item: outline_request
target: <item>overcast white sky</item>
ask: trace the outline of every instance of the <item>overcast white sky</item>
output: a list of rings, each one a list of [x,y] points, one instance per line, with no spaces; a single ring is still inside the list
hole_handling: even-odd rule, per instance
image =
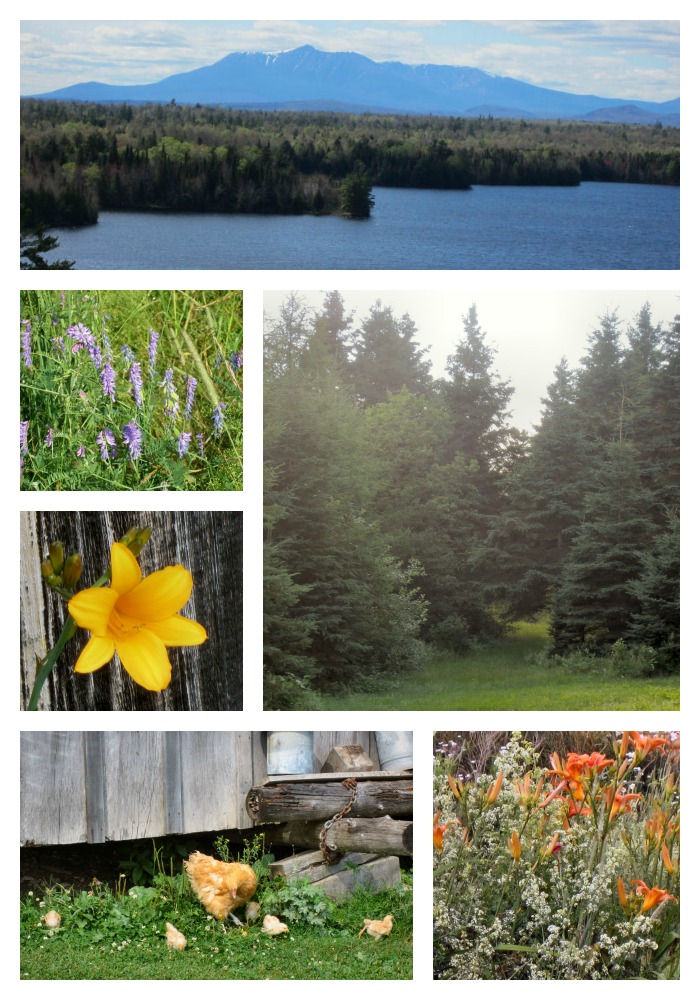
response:
[[[599,318],[609,312],[618,314],[623,332],[647,301],[651,304],[653,322],[667,326],[680,311],[680,295],[674,291],[525,291],[481,290],[476,285],[462,292],[385,291],[377,292],[341,291],[347,313],[354,311],[356,328],[378,299],[399,317],[407,313],[417,326],[417,340],[422,347],[430,347],[433,377],[442,377],[446,360],[464,333],[462,320],[472,304],[476,304],[480,326],[489,345],[497,350],[494,368],[516,388],[511,403],[514,425],[526,430],[539,422],[541,403],[556,366],[564,356],[574,369],[588,348],[588,337],[598,326]],[[264,295],[265,314],[274,317],[289,291],[268,291]],[[313,309],[321,309],[325,293],[335,287],[331,284],[327,290],[297,292],[301,299]]]
[[[442,20],[420,21],[374,20],[101,20],[22,20],[20,47],[21,93],[29,96],[72,84],[91,81],[114,84],[138,84],[158,81],[172,74],[210,65],[234,51],[281,51],[309,44],[325,51],[356,51],[376,61],[465,65],[548,88],[607,97],[661,101],[679,97],[680,22],[668,20]],[[152,17],[155,4],[136,5],[126,2],[118,10],[127,17],[134,9]],[[50,18],[59,9],[53,4],[35,3],[30,6],[34,18],[48,10]],[[59,12],[68,19],[76,6],[81,14],[86,6],[63,3]],[[256,13],[263,14],[270,4],[257,4]],[[537,5],[529,5],[528,15],[537,16]],[[497,16],[499,4],[492,4],[488,12]],[[615,4],[605,6],[605,12],[615,14]],[[381,14],[381,5],[373,5],[372,13]],[[509,14],[521,6],[509,4]],[[207,13],[206,5],[197,12]]]

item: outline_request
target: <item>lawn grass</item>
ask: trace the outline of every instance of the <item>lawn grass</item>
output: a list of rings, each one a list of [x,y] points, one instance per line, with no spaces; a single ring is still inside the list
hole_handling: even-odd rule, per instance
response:
[[[677,710],[680,705],[680,680],[678,675],[645,678],[623,677],[605,669],[575,672],[558,663],[533,658],[547,645],[547,627],[545,622],[519,623],[513,635],[493,645],[460,657],[445,655],[434,659],[384,692],[352,693],[339,697],[321,696],[320,707],[325,710],[577,710]]]
[[[104,887],[93,893],[52,890],[40,896],[25,896],[20,903],[21,928],[20,979],[61,980],[179,979],[186,980],[244,979],[327,980],[356,979],[401,980],[412,979],[412,895],[410,878],[405,875],[403,883],[373,895],[361,887],[348,901],[333,908],[332,917],[321,926],[287,918],[289,932],[272,938],[263,932],[260,922],[241,929],[228,922],[226,929],[205,912],[180,879],[170,880],[176,891],[169,890],[162,879],[158,894],[142,889],[134,900],[128,894],[118,895]],[[382,918],[390,911],[395,917],[393,933],[377,942],[359,934],[364,917]],[[166,947],[165,920],[172,922],[187,938],[187,947],[179,953]],[[61,928],[48,932],[40,918],[51,907],[62,913]]]

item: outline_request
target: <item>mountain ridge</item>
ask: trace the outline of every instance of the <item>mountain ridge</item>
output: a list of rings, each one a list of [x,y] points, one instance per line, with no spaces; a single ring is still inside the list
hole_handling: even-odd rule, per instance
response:
[[[70,100],[99,102],[209,104],[246,108],[302,110],[312,104],[315,110],[352,109],[353,113],[426,114],[440,116],[477,117],[485,112],[495,117],[567,119],[673,125],[680,124],[680,98],[662,102],[597,97],[547,89],[475,68],[425,63],[413,65],[396,61],[376,62],[356,52],[325,52],[308,45],[273,53],[255,52],[232,52],[211,65],[171,75],[152,84],[114,85],[92,81],[29,96],[46,100]]]

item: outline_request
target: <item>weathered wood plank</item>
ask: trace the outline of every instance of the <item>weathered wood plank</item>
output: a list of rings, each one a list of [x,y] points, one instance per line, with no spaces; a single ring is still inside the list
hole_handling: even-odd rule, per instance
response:
[[[353,793],[338,780],[320,783],[282,782],[251,788],[246,798],[246,808],[249,816],[257,823],[264,823],[300,820],[328,819],[347,805]],[[357,775],[352,776],[358,778],[355,791],[355,800],[347,816],[374,817],[387,815],[397,817],[413,816],[413,780],[376,781],[363,780]]]
[[[382,856],[395,854],[401,856],[413,856],[413,823],[384,817],[383,819],[341,819],[332,824],[327,833],[326,844],[331,851],[345,853],[355,851],[363,853],[373,853]],[[317,847],[325,824],[318,822],[313,823],[293,822],[278,826],[275,831],[275,839],[283,843],[300,847]]]
[[[361,886],[377,891],[389,886],[400,884],[401,880],[400,863],[398,857],[383,857],[365,864],[354,870],[348,870],[332,875],[316,883],[317,887],[321,889],[330,900],[337,903],[347,899]]]
[[[87,838],[85,760],[84,734],[80,732],[22,732],[20,742],[20,840],[22,844],[32,843],[38,845],[85,842]]]
[[[92,674],[76,675],[71,668],[88,636],[82,630],[70,641],[42,691],[41,710],[240,710],[242,706],[242,516],[241,512],[191,511],[164,512],[104,511],[40,511],[20,513],[21,571],[21,706],[26,707],[36,675],[36,656],[42,657],[55,644],[65,619],[65,603],[53,592],[48,593],[41,579],[40,564],[52,540],[61,539],[66,553],[80,551],[84,565],[82,584],[91,585],[108,567],[111,542],[122,536],[131,525],[152,526],[153,534],[138,559],[145,575],[164,566],[180,563],[192,572],[194,583],[192,595],[182,613],[204,624],[209,638],[202,646],[170,649],[173,679],[165,693],[149,692],[137,685],[115,661]]]
[[[287,775],[274,775],[256,783],[261,786],[270,786],[282,783],[287,784],[337,781],[341,781],[351,777],[358,779],[358,772],[316,772],[309,774]],[[394,781],[398,779],[408,780],[406,771],[373,771],[369,772],[362,772],[362,781],[367,777],[377,782],[386,781]]]
[[[105,830],[107,839],[116,841],[158,836],[166,826],[165,745],[164,734],[147,732],[104,732],[105,760],[105,792],[106,814]]]
[[[330,864],[325,861],[323,854],[320,850],[315,851],[309,850],[291,856],[271,864],[269,869],[272,876],[280,876],[291,882],[306,879],[313,883],[330,875],[347,870],[347,864],[358,866],[377,859],[378,855],[353,852],[346,853],[337,864]]]

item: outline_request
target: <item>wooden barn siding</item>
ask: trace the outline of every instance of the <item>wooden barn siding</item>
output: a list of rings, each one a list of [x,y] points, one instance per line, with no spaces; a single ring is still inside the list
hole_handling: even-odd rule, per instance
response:
[[[21,733],[21,843],[39,845],[114,841],[228,829],[248,830],[254,827],[244,808],[248,789],[266,779],[266,732],[42,732]],[[319,771],[333,745],[359,744],[377,761],[374,733],[338,731],[314,734],[314,767]]]
[[[81,630],[67,645],[44,687],[39,710],[240,710],[242,706],[242,514],[238,512],[125,512],[119,511],[45,512],[21,512],[20,517],[21,582],[20,656],[21,660],[21,707],[25,709],[32,690],[37,663],[56,642],[65,620],[65,603],[53,592],[49,592],[41,580],[40,563],[47,558],[50,541],[62,540],[66,554],[78,550],[85,562],[80,585],[91,585],[108,567],[111,544],[132,525],[153,527],[153,534],[138,559],[144,574],[179,562],[191,571],[194,581],[193,593],[182,613],[204,624],[210,638],[201,646],[169,650],[174,676],[166,692],[149,692],[136,685],[116,661],[89,675],[75,675],[72,666],[88,636]]]

